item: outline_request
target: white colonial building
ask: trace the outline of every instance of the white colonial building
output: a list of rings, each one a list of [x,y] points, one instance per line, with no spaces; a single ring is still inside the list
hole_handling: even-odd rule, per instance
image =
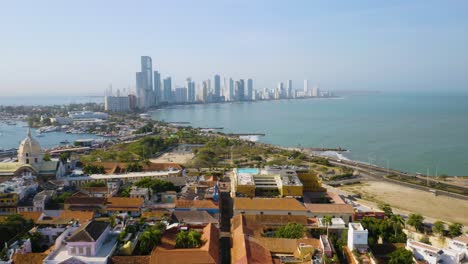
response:
[[[367,251],[368,245],[368,230],[364,229],[362,225],[359,223],[349,223],[348,236],[348,240],[347,245],[348,247],[351,251],[355,249],[359,251]]]

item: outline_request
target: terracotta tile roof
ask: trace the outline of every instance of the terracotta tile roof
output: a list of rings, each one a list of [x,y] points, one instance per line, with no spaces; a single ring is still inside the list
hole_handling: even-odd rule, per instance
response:
[[[241,198],[237,197],[239,198],[234,198],[234,210],[257,210],[262,211],[260,210],[269,211],[302,211],[306,212],[307,210],[300,202],[295,199],[291,198]]]
[[[218,264],[219,252],[219,231],[212,223],[203,228],[202,239],[205,243],[200,248],[186,249],[176,249],[172,248],[168,245],[162,245],[153,250],[151,254],[150,261],[151,264],[214,264]]]
[[[119,197],[109,197],[106,202],[107,210],[120,210],[131,209],[135,209],[139,210],[142,207],[144,200],[143,198],[120,197]]]
[[[166,216],[170,216],[170,212],[166,210],[151,210],[153,211],[148,211],[142,212],[141,217],[141,218],[152,219],[158,220],[162,219],[162,217]]]
[[[92,221],[79,227],[72,235],[71,237],[67,239],[67,242],[94,242],[98,240],[105,230],[109,225],[109,223],[100,221]]]
[[[106,201],[106,198],[102,197],[87,197],[71,196],[65,200],[65,204],[74,205],[104,205]]]
[[[214,200],[186,200],[178,199],[175,204],[175,208],[189,208],[208,209],[217,209],[219,208],[218,203],[213,201]]]
[[[82,223],[92,220],[94,217],[94,212],[88,211],[79,211],[65,210],[57,217],[60,218],[69,220],[78,220]]]
[[[38,224],[66,224],[73,220],[77,220],[81,222],[79,223],[84,223],[89,221],[93,219],[94,217],[94,212],[92,211],[87,211],[63,210],[58,216],[52,217],[45,217],[41,220],[37,221]]]
[[[104,187],[87,187],[81,188],[85,191],[92,193],[107,193],[108,190],[107,186],[102,186]]]
[[[91,197],[89,194],[84,192],[85,191],[79,190],[81,191],[76,192],[71,196],[69,197]]]
[[[329,213],[330,214],[339,214],[341,213],[354,214],[354,210],[352,205],[346,204],[324,204],[306,203],[305,206],[308,210],[309,209],[312,214],[316,213],[325,214]]]
[[[27,253],[23,254],[15,253],[13,256],[13,263],[16,264],[22,264],[26,263],[31,264],[42,264],[44,259],[46,258],[48,254],[42,253]]]
[[[245,234],[243,229],[243,225],[242,224],[232,232],[231,262],[231,263],[236,264],[261,263],[264,264],[273,263],[272,257],[270,252],[265,248],[254,240],[249,239],[249,235]]]
[[[110,261],[111,264],[149,264],[150,262],[150,256],[113,256]]]
[[[321,247],[319,239],[308,238],[298,239],[275,238],[267,237],[263,237],[257,236],[250,239],[255,239],[257,243],[258,243],[267,249],[272,253],[278,254],[282,253],[283,254],[294,254],[298,247],[301,243],[312,246],[312,247],[317,248]]]
[[[208,213],[205,211],[175,211],[174,213],[173,211],[173,216],[174,220],[180,223],[192,224],[199,223],[207,224],[209,223],[218,224],[219,222],[218,220],[213,217]]]
[[[303,225],[307,225],[308,224],[308,220],[307,216],[299,215],[244,215],[244,218],[247,223],[255,222],[269,227],[274,226],[281,226],[285,225],[289,223],[298,223]]]
[[[33,221],[35,224],[38,221],[42,214],[42,212],[20,212],[19,214],[25,219],[29,220],[29,219]]]

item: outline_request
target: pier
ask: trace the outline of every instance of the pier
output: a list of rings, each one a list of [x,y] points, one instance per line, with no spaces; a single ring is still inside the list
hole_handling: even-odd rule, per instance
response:
[[[225,135],[232,136],[264,136],[267,134],[263,133],[229,133],[231,134],[227,134]]]
[[[221,130],[225,128],[223,127],[210,127],[212,128],[208,127],[201,127],[197,129],[206,130]]]
[[[302,150],[307,151],[318,151],[323,152],[327,151],[340,152],[345,152],[348,150],[340,147],[337,148],[302,148]]]

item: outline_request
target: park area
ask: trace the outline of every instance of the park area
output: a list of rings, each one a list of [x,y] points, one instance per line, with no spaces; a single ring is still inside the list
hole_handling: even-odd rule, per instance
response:
[[[339,188],[352,193],[361,195],[362,199],[371,201],[376,203],[381,202],[390,204],[392,207],[411,212],[418,213],[431,218],[452,222],[457,222],[467,226],[468,224],[468,202],[464,200],[449,197],[440,195],[436,196],[432,193],[411,188],[391,183],[380,181],[370,181],[365,183],[343,186]]]

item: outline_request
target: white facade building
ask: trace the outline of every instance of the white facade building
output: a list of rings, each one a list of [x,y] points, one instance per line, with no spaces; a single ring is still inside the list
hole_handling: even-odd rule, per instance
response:
[[[82,111],[72,111],[74,112],[69,112],[69,117],[75,120],[78,119],[98,119],[107,120],[108,118],[108,114],[106,113],[100,112]]]
[[[348,247],[351,251],[355,249],[359,251],[360,250],[367,250],[368,246],[368,230],[364,229],[360,223],[349,223],[348,236],[348,240],[347,245]]]
[[[443,249],[430,245],[410,239],[407,240],[406,248],[413,252],[414,258],[418,261],[424,261],[429,264],[434,264],[441,263],[450,264],[467,263],[462,261],[466,256],[467,251],[468,239],[468,235],[464,235],[453,239],[454,240],[449,241],[449,246]]]
[[[130,98],[127,96],[106,96],[105,99],[105,109],[106,111],[115,112],[126,112],[130,111]]]

